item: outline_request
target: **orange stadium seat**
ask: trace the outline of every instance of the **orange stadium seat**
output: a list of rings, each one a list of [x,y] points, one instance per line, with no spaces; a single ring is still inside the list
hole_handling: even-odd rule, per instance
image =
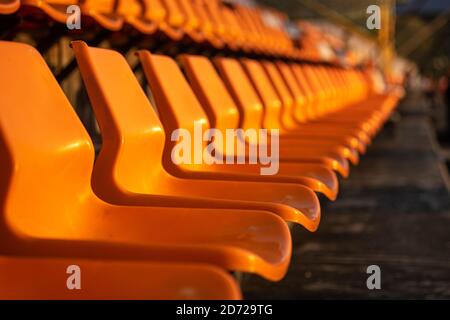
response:
[[[170,157],[171,152],[163,152],[164,142],[164,131],[149,102],[126,63],[117,53],[89,48],[82,42],[74,42],[73,46],[96,113],[105,143],[94,168],[93,185],[96,192],[109,202],[124,203],[143,203],[144,201],[169,205],[175,201],[183,206],[249,208],[274,212],[287,220],[297,222],[312,230],[316,230],[320,217],[320,208],[316,195],[301,185],[266,183],[246,182],[223,175],[219,179],[212,175],[185,173],[172,163]],[[180,72],[175,63],[167,57],[150,56],[145,52],[140,52],[144,67],[149,62],[142,59],[155,59],[159,70]],[[100,70],[99,63],[92,63],[103,56],[109,56],[117,61]],[[179,198],[155,197],[145,197],[144,194],[177,196]],[[135,146],[142,164],[138,164],[132,145]],[[130,146],[118,154],[117,149],[123,144]],[[127,120],[133,113],[133,119],[141,119],[140,125],[135,121]],[[114,86],[105,79],[117,79]],[[131,110],[129,104],[121,101],[135,101]],[[100,96],[108,97],[108,100],[99,100]],[[201,201],[192,197],[207,198]],[[156,105],[161,108],[159,98]],[[142,136],[138,136],[135,132],[141,132]],[[142,148],[149,144],[152,148]],[[166,85],[167,80],[160,82]],[[168,78],[172,83],[175,79]],[[162,89],[153,94],[157,95]]]
[[[291,137],[296,138],[301,137],[310,141],[323,140],[329,141],[334,143],[337,145],[344,145],[350,148],[355,149],[363,153],[365,150],[365,146],[356,138],[351,138],[341,137],[328,133],[328,131],[321,131],[317,130],[309,132],[305,131],[294,134],[299,127],[299,124],[294,120],[293,116],[294,108],[298,107],[296,103],[281,74],[280,71],[274,63],[270,61],[263,61],[262,64],[282,104],[279,124],[281,129],[284,133],[284,138]],[[287,78],[289,78],[293,81],[295,81],[291,72],[285,64],[280,64],[280,69],[285,70]]]
[[[215,70],[213,65],[206,57],[196,56],[182,55],[181,61],[186,71],[187,76],[196,95],[202,105],[210,123],[213,127],[224,132],[228,129],[233,128],[238,128],[240,119],[239,111],[236,105],[227,91],[224,84]],[[283,176],[293,181],[292,177],[301,177],[304,185],[315,191],[323,193],[330,199],[335,200],[338,190],[338,183],[335,174],[330,170],[319,164],[309,164],[305,163],[291,164],[283,162],[280,167],[280,171],[277,177]],[[249,172],[248,165],[239,170],[242,172]],[[228,170],[238,172],[239,167],[234,166]]]
[[[364,149],[370,141],[370,140],[366,133],[352,128],[347,128],[340,126],[326,126],[327,129],[318,125],[311,125],[305,115],[308,112],[305,107],[306,99],[299,87],[297,81],[295,74],[296,66],[292,65],[292,70],[288,64],[281,62],[276,62],[277,66],[294,100],[294,106],[291,111],[294,125],[293,130],[294,128],[296,132],[293,136],[297,136],[297,132],[302,134],[307,135],[323,135],[327,137],[330,136],[341,138],[351,142],[353,146],[355,140],[358,145],[363,144]]]
[[[24,44],[9,42],[0,42],[1,90],[2,102],[14,108],[2,108],[0,113],[1,143],[0,172],[4,179],[1,186],[2,211],[5,221],[0,232],[2,247],[7,252],[18,254],[70,255],[89,258],[112,258],[163,261],[182,261],[210,263],[232,270],[255,272],[269,279],[278,280],[286,273],[291,253],[291,243],[289,231],[285,223],[277,216],[268,212],[233,210],[180,208],[157,206],[124,206],[109,204],[99,199],[91,189],[91,176],[94,157],[92,142],[41,56],[34,48]],[[109,59],[100,59],[108,68],[124,58],[113,53]],[[265,240],[269,234],[272,241]],[[106,51],[98,49],[99,54]]]
[[[137,0],[120,0],[118,4],[115,12],[120,16],[124,18],[124,22],[132,27],[142,34],[148,35],[150,34],[154,34],[158,29],[160,21],[157,17],[160,17],[160,13],[158,13],[151,15],[154,9],[158,11],[158,7],[154,8],[150,3],[147,4],[146,2]]]
[[[216,299],[242,299],[239,287],[232,277],[221,269],[212,266],[181,263],[156,263],[110,260],[94,260],[74,258],[60,258],[12,257],[0,256],[0,299],[4,300],[19,299],[45,300],[50,299],[58,300],[81,299],[123,299],[191,300]],[[75,266],[82,270],[82,277],[80,281],[81,290],[69,290],[67,286],[67,270],[68,266]]]
[[[280,121],[282,110],[282,103],[270,81],[263,67],[258,61],[247,59],[243,59],[241,62],[245,69],[249,78],[252,82],[254,87],[257,92],[264,107],[263,118],[262,124],[266,128],[282,128]],[[353,163],[357,164],[359,159],[357,151],[344,145],[342,146],[333,141],[317,139],[313,140],[303,139],[300,135],[297,139],[291,140],[289,145],[285,144],[287,140],[283,140],[282,147],[286,146],[285,153],[293,152],[300,147],[303,149],[314,150],[333,150]],[[236,97],[239,97],[237,93],[239,88],[233,87]],[[283,138],[283,130],[281,133],[281,138]]]
[[[316,235],[323,217],[338,200],[339,191],[352,199],[360,194],[358,173],[371,171],[363,157],[386,124],[399,136],[395,123],[405,114],[394,110],[405,93],[404,82],[407,61],[392,52],[389,63],[375,40],[370,46],[358,35],[332,21],[292,20],[293,12],[283,12],[257,1],[211,0],[0,0],[0,271],[0,300],[127,300],[237,300],[254,294],[245,285],[280,281]],[[76,21],[67,7],[74,5],[80,9],[81,28],[69,24]],[[81,270],[81,283],[71,283],[75,270]],[[291,273],[279,286],[296,284]],[[243,282],[241,272],[261,278]],[[344,198],[342,208],[351,208]],[[379,197],[374,187],[370,195]],[[353,173],[356,178],[345,181]]]
[[[217,58],[216,63],[225,83],[241,109],[243,119],[241,125],[242,129],[253,128],[261,128],[263,120],[263,106],[257,94],[251,84],[242,67],[237,60],[228,58]],[[349,170],[348,160],[336,151],[330,150],[326,151],[303,148],[297,149],[297,152],[283,152],[282,146],[283,142],[280,140],[280,159],[285,161],[296,162],[314,162],[323,164],[329,168],[337,171],[345,177],[348,176]]]
[[[183,75],[173,59],[169,57],[157,55],[152,55],[147,51],[140,51],[140,57],[149,85],[151,86],[157,109],[167,135],[171,135],[173,131],[181,128],[195,135],[195,123],[200,124],[202,130],[208,130],[209,124],[206,115]],[[261,166],[235,164],[231,166],[224,164],[197,164],[194,158],[189,163],[175,164],[169,156],[171,150],[176,144],[172,141],[166,141],[166,151],[163,159],[164,165],[171,173],[195,179],[207,179],[243,181],[262,182],[260,188],[251,190],[259,201],[265,198],[258,193],[261,188],[277,196],[286,192],[281,188],[286,178],[268,175],[261,175]],[[289,177],[290,187],[296,188],[296,196],[288,196],[293,201],[283,202],[295,207],[298,211],[294,216],[290,214],[284,217],[287,221],[299,222],[308,229],[315,230],[320,219],[320,208],[315,194],[302,184],[318,183],[312,179],[300,177]],[[283,164],[280,164],[280,169],[283,173]],[[242,197],[240,189],[237,196]],[[274,181],[278,184],[271,185]]]
[[[15,12],[19,9],[20,5],[20,0],[0,0],[0,14],[5,14],[3,15],[11,14]]]

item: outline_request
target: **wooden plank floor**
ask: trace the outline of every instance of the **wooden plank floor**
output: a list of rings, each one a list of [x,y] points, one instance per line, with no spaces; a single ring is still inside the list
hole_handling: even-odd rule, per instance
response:
[[[340,196],[334,204],[323,199],[323,216],[321,225],[317,233],[310,233],[297,226],[292,229],[294,245],[293,259],[287,277],[279,283],[271,283],[254,276],[246,276],[242,282],[245,299],[287,299],[312,298],[327,299],[340,298],[347,299],[386,298],[450,298],[450,197],[445,185],[428,116],[421,106],[424,102],[420,96],[413,95],[401,104],[401,121],[393,127],[385,128],[362,158],[360,165],[353,168],[350,178],[342,181]],[[373,264],[381,267],[381,290],[368,290],[366,284],[366,267]]]

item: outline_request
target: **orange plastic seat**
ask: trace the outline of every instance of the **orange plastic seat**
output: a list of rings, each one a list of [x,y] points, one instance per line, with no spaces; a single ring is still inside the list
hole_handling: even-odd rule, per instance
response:
[[[324,78],[320,79],[318,78],[317,69],[310,66],[305,66],[295,65],[295,72],[300,86],[304,86],[303,92],[307,92],[311,93],[308,97],[309,103],[314,105],[311,107],[310,120],[319,119],[320,122],[343,124],[347,127],[355,127],[365,131],[369,136],[374,134],[372,123],[370,117],[372,116],[365,113],[361,115],[357,110],[362,109],[353,107],[344,109],[351,111],[342,117],[337,117],[337,113],[342,113],[342,111],[335,112],[331,115],[332,110],[330,101],[327,97],[326,91],[324,87],[325,83]],[[375,109],[374,108],[370,108],[369,112]]]
[[[306,99],[299,87],[295,75],[295,64],[291,70],[290,66],[283,62],[277,62],[276,64],[284,81],[294,100],[294,106],[291,116],[294,122],[296,132],[306,135],[324,136],[326,137],[333,136],[338,138],[342,138],[348,141],[358,140],[358,144],[363,144],[364,149],[370,141],[370,140],[366,133],[352,128],[347,128],[340,126],[335,126],[328,124],[324,128],[317,125],[310,125],[305,118],[305,113],[308,114],[308,110],[305,110]]]
[[[175,175],[197,179],[229,180],[242,182],[246,181],[259,182],[258,188],[252,190],[259,201],[273,201],[261,196],[259,189],[276,194],[284,193],[281,188],[288,178],[291,186],[297,188],[297,196],[293,197],[292,202],[284,202],[291,204],[299,210],[295,216],[284,216],[286,220],[300,223],[310,230],[315,230],[320,220],[320,206],[314,193],[308,188],[304,187],[304,183],[313,183],[312,179],[302,177],[280,177],[268,175],[261,175],[261,166],[216,164],[195,163],[193,157],[189,163],[176,164],[167,156],[163,158],[164,167]],[[146,51],[141,51],[140,56],[148,82],[151,86],[157,109],[167,135],[180,128],[195,135],[194,128],[196,123],[201,125],[204,130],[209,128],[208,120],[193,92],[177,65],[170,57],[153,55]],[[168,155],[175,145],[174,141],[166,141],[166,154]],[[284,170],[282,165],[279,173],[283,175]],[[239,172],[235,171],[240,169],[231,169],[231,167],[241,168]],[[239,200],[243,195],[239,190]],[[251,173],[247,172],[252,169]]]
[[[179,10],[178,4],[172,0],[143,0],[144,6],[145,7],[144,18],[145,20],[157,25],[159,30],[169,38],[169,39],[177,41],[183,37],[183,32],[180,27],[184,20],[184,17]]]
[[[112,31],[117,31],[121,29],[123,25],[123,18],[114,12],[114,4],[115,0],[83,0],[85,1],[77,0],[22,0],[23,5],[39,8],[41,10],[52,19],[65,25],[67,20],[67,15],[66,11],[68,6],[73,5],[80,5],[82,16],[92,19],[105,29]]]
[[[41,10],[48,16],[55,21],[65,24],[67,20],[67,16],[66,11],[67,7],[74,4],[78,4],[78,0],[22,0],[22,5],[27,6],[33,7],[37,8]]]
[[[296,105],[294,99],[286,85],[277,67],[273,62],[267,61],[263,61],[262,64],[274,88],[280,99],[282,105],[280,118],[279,122],[280,126],[280,130],[283,130],[285,139],[288,137],[293,137],[294,142],[296,137],[306,138],[311,141],[322,140],[332,141],[337,144],[346,146],[353,149],[357,149],[361,153],[365,153],[365,145],[361,143],[358,138],[345,137],[341,137],[322,131],[316,131],[308,133],[306,132],[296,132],[299,127],[299,125],[293,118],[292,114]],[[291,75],[288,68],[288,76]]]
[[[368,92],[368,85],[358,73],[352,70],[345,72],[344,76],[342,80],[347,85],[339,90],[332,90],[333,80],[327,77],[331,77],[331,73],[321,72],[320,68],[305,67],[305,71],[309,76],[304,78],[305,84],[309,78],[309,84],[313,91],[323,92],[316,103],[331,106],[327,112],[323,107],[317,109],[322,109],[323,115],[316,119],[322,124],[329,124],[355,128],[363,131],[371,138],[379,131],[390,113],[391,109],[386,109],[386,96],[377,94],[373,95]],[[338,98],[344,92],[345,97]],[[312,124],[318,122],[313,119]],[[335,104],[329,102],[335,100]],[[301,75],[300,70],[297,74]]]
[[[99,25],[108,30],[112,31],[116,31],[120,30],[123,26],[124,22],[124,18],[115,12],[115,4],[116,0],[84,0],[81,4],[81,8],[82,14],[90,17],[96,21]]]
[[[222,4],[219,8],[219,13],[222,18],[225,26],[224,37],[227,44],[232,50],[236,50],[241,49],[246,52],[249,51],[249,44],[245,40],[239,25],[237,17],[235,13],[232,9]]]
[[[318,200],[313,192],[301,186],[289,184],[260,183],[228,180],[209,180],[198,178],[192,179],[182,172],[168,172],[168,168],[162,164],[165,157],[165,164],[170,162],[170,150],[163,153],[165,142],[164,130],[148,100],[123,57],[112,51],[89,48],[82,42],[74,42],[73,46],[102,134],[104,142],[94,168],[93,185],[95,192],[108,202],[168,206],[227,208],[262,210],[273,212],[287,220],[303,224],[311,230],[315,230],[320,220],[320,208]]]
[[[200,24],[200,20],[195,9],[194,10],[193,4],[191,0],[178,0],[179,8],[182,13],[184,17],[183,23],[180,27],[187,36],[192,40],[197,43],[204,43],[206,39],[204,34],[201,29]]]
[[[261,34],[259,34],[254,22],[251,17],[247,8],[247,7],[237,4],[234,7],[234,11],[237,17],[237,21],[241,28],[243,37],[250,47],[253,52],[258,53],[268,54],[269,53],[264,46],[264,43]]]
[[[216,34],[216,30],[213,19],[211,15],[211,11],[209,10],[207,6],[204,2],[204,0],[191,0],[189,1],[199,20],[199,29],[202,33],[210,45],[217,49],[221,49],[225,47],[225,42],[221,38],[221,37]]]
[[[299,150],[302,154],[304,149],[311,150],[319,150],[322,152],[329,150],[333,150],[353,163],[357,164],[359,160],[359,156],[357,151],[344,145],[338,144],[334,141],[324,140],[319,139],[311,140],[300,136],[295,139],[282,139],[285,132],[281,123],[282,109],[282,102],[271,83],[264,69],[260,63],[254,60],[246,59],[242,59],[241,62],[248,76],[257,92],[264,107],[263,127],[270,129],[281,129],[281,148],[287,153],[292,153]],[[234,91],[239,89],[231,83],[233,79],[230,79],[230,85]],[[245,102],[241,97],[241,99],[243,105]],[[239,99],[238,93],[235,94]]]
[[[326,120],[340,121],[345,122],[359,123],[363,125],[367,124],[369,132],[374,135],[378,132],[387,118],[390,114],[392,110],[383,106],[383,100],[385,95],[372,92],[370,88],[371,84],[364,76],[362,73],[356,72],[354,75],[359,83],[360,91],[361,91],[359,101],[356,100],[357,106],[348,106],[329,115],[329,117],[325,117]],[[335,90],[336,83],[333,81],[331,72],[323,69],[324,68],[317,68],[314,70],[318,77],[322,76],[320,82],[327,84],[330,89],[331,97],[328,99],[335,99],[338,95]]]
[[[213,64],[205,57],[197,56],[183,55],[180,60],[184,67],[192,88],[200,102],[212,127],[226,133],[226,129],[237,129],[239,126],[239,111],[237,107],[214,68]],[[336,198],[338,190],[338,183],[335,174],[330,170],[319,164],[295,163],[281,163],[280,170],[277,177],[283,177],[283,181],[289,181],[294,182],[293,177],[302,178],[304,185],[317,192],[322,192],[329,198],[333,200]],[[249,166],[228,166],[228,172],[251,172]]]
[[[141,33],[146,35],[155,33],[158,30],[159,22],[155,17],[159,14],[152,16],[147,12],[152,12],[154,8],[151,5],[150,1],[145,2],[140,0],[119,0],[118,3],[116,13],[124,18],[124,22],[130,25],[135,29]]]
[[[211,26],[211,32],[214,38],[221,40],[221,44],[223,47],[226,43],[231,50],[236,50],[235,43],[232,42],[232,35],[228,33],[227,26],[227,22],[221,11],[222,4],[217,0],[198,0],[200,6],[203,6],[205,14],[208,15],[208,20]]]
[[[62,258],[12,257],[0,256],[0,300],[21,299],[46,300],[51,299],[60,300],[83,299],[81,300],[102,299],[114,300],[119,299],[154,299],[169,300],[214,299],[241,299],[242,295],[238,286],[231,276],[219,268],[204,265],[168,263],[156,263],[110,260],[97,260]],[[75,289],[69,290],[67,286],[68,277],[67,268],[73,265],[78,266],[80,270],[80,290]]]
[[[241,126],[243,129],[254,128],[261,128],[263,120],[263,106],[257,94],[251,84],[242,67],[237,60],[228,58],[217,58],[215,61],[217,66],[228,89],[240,108],[242,120]],[[324,164],[327,168],[338,171],[344,177],[348,176],[349,168],[348,162],[337,150],[316,149],[316,150],[305,148],[292,149],[291,147],[283,148],[283,140],[280,139],[280,157],[281,161],[300,162],[308,162]]]
[[[227,269],[254,272],[272,280],[278,280],[285,274],[291,254],[291,242],[289,230],[283,220],[270,212],[215,209],[200,209],[153,206],[124,206],[108,204],[97,197],[91,189],[91,177],[94,155],[92,142],[43,59],[35,49],[25,44],[9,42],[0,42],[0,70],[0,95],[5,106],[11,106],[0,110],[0,173],[3,178],[0,190],[0,205],[3,222],[0,231],[0,241],[3,252],[26,255],[69,256],[102,259],[108,258],[141,260],[191,262],[213,264]],[[102,57],[99,61],[107,65],[111,61]],[[107,78],[114,83],[115,78]]]
[[[20,0],[0,0],[0,14],[5,14],[5,15],[14,13],[15,12],[19,9],[20,5]]]

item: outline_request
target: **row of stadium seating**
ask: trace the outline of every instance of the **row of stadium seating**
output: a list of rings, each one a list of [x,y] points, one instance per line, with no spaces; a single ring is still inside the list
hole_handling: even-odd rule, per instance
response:
[[[84,34],[101,29],[113,32],[117,32],[123,30],[126,35],[153,36],[157,33],[172,41],[182,42],[188,45],[197,45],[206,46],[219,50],[225,49],[236,52],[272,55],[288,58],[296,58],[301,57],[301,53],[294,46],[283,26],[286,18],[281,12],[268,8],[249,7],[237,4],[227,5],[218,0],[76,0],[1,0],[0,5],[0,14],[15,14],[20,18],[15,24],[16,29],[37,28],[50,25],[55,29],[63,28],[64,33],[80,36],[80,30],[68,30],[65,25],[68,20],[67,7],[76,4],[81,10],[81,27]]]
[[[94,149],[90,138],[39,52],[29,45],[3,41],[0,45],[0,166],[1,178],[0,195],[2,212],[0,274],[0,298],[128,298],[191,299],[208,298],[239,299],[241,295],[238,284],[226,271],[251,272],[273,281],[280,280],[288,269],[292,249],[290,231],[286,222],[298,223],[313,232],[320,223],[320,206],[316,192],[325,194],[331,201],[337,197],[338,184],[335,172],[347,177],[350,162],[354,164],[391,113],[399,98],[395,91],[378,94],[374,92],[371,79],[367,72],[328,66],[288,63],[278,60],[235,59],[222,57],[211,60],[204,56],[183,55],[178,58],[181,67],[170,57],[141,50],[138,54],[153,96],[155,110],[124,57],[112,50],[89,47],[82,41],[72,41],[73,50],[102,134],[103,146],[94,166]],[[259,165],[247,164],[223,165],[175,165],[169,156],[175,142],[168,138],[175,129],[183,128],[192,133],[195,122],[222,130],[233,128],[280,129],[280,165],[278,175],[260,176]],[[67,290],[65,268],[70,264],[82,269],[82,290]]]
[[[338,176],[345,178],[393,111],[400,97],[396,86],[380,88],[379,74],[369,67],[349,68],[319,61],[314,42],[320,29],[311,28],[306,47],[298,47],[285,30],[286,17],[276,10],[212,0],[0,0],[0,40],[0,75],[0,249],[0,299],[43,299],[241,299],[240,286],[230,272],[255,273],[270,281],[282,280],[289,267],[292,249],[289,224],[298,223],[310,231],[318,230],[321,216],[319,194],[331,201],[337,200],[339,185]],[[217,152],[225,159],[244,159],[243,163],[197,163],[194,158],[186,163],[173,162],[172,151],[178,146],[172,134],[180,128],[195,137],[198,123],[203,133],[211,127],[223,132],[230,130],[266,130],[277,133],[279,143],[235,139],[236,149]],[[100,153],[95,157],[93,132],[85,127],[62,89],[63,81],[73,70],[79,70],[101,135]],[[63,38],[70,38],[74,59],[58,74],[44,57]],[[262,163],[249,163],[250,151],[277,148],[277,172],[273,175],[261,175]],[[81,29],[68,29],[67,7],[74,4],[81,8]],[[144,89],[135,69],[124,56],[130,50],[135,51],[146,82]],[[71,271],[81,269],[81,287],[70,291]],[[26,44],[16,36],[23,32],[34,39]],[[111,49],[99,48],[106,38]]]

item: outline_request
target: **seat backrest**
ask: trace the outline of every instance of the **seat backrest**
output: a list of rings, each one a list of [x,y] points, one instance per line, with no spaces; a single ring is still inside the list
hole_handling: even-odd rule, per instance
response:
[[[171,26],[172,27],[178,28],[182,26],[186,19],[184,14],[183,13],[177,0],[161,0],[162,3],[165,8],[166,12],[167,12],[166,19],[167,24]]]
[[[260,98],[264,105],[264,112],[263,127],[269,129],[280,129],[281,125],[282,103],[279,97],[262,66],[258,61],[250,59],[242,59],[241,62],[247,74]]]
[[[118,14],[124,17],[128,20],[139,18],[144,16],[144,2],[139,0],[120,0],[117,5],[116,12]]]
[[[293,111],[295,107],[294,100],[278,70],[274,63],[269,61],[263,61],[262,64],[273,86],[277,92],[282,102],[282,108],[281,121],[283,126],[287,128],[295,128],[296,124],[293,119]]]
[[[5,222],[26,234],[46,233],[49,237],[65,231],[70,238],[71,230],[60,227],[68,221],[75,222],[77,210],[91,194],[90,181],[94,156],[94,149],[89,136],[44,60],[34,48],[26,44],[0,41],[0,178],[0,202],[2,218],[1,225]]]
[[[186,31],[194,30],[198,30],[200,27],[200,19],[192,1],[193,0],[178,0],[179,6],[180,4],[180,9],[183,11],[185,18],[184,22],[183,27]]]
[[[309,65],[300,65],[299,68],[300,72],[298,74],[299,76],[303,74],[303,78],[299,79],[300,84],[309,84],[309,88],[314,92],[315,98],[316,99],[323,99],[325,96],[323,85],[320,80],[316,72],[316,68]]]
[[[308,78],[304,71],[304,67],[299,64],[292,64],[291,67],[292,70],[298,87],[299,87],[301,93],[304,97],[306,99],[307,103],[312,103],[317,100],[317,91],[315,87],[311,84],[311,79]]]
[[[165,19],[167,15],[167,11],[161,2],[161,0],[143,0],[144,5],[145,7],[145,11],[144,15],[146,19],[160,23]]]
[[[117,14],[117,10],[118,0],[79,0],[82,5],[81,6],[82,13],[85,15],[91,16],[100,26],[108,30],[113,31],[118,31],[123,27],[124,21],[123,17]]]
[[[241,122],[240,127],[244,129],[258,129],[262,127],[263,113],[264,112],[262,103],[253,87],[242,66],[238,60],[230,58],[216,58],[215,61],[217,67],[228,90],[231,94],[240,111]]]
[[[194,123],[201,123],[204,130],[209,128],[209,122],[205,113],[183,74],[175,61],[171,58],[167,56],[151,54],[149,51],[139,51],[139,56],[149,85],[153,94],[160,119],[164,126],[167,135],[170,136],[175,129],[183,128],[194,134]]]
[[[220,12],[220,7],[222,4],[217,0],[199,0],[200,4],[204,6],[205,6],[205,10],[209,13],[210,19],[212,24],[213,32],[217,34],[218,35],[222,36],[224,35],[226,30],[225,23],[222,16]]]
[[[102,148],[94,167],[93,180],[94,191],[103,197],[113,195],[115,190],[125,189],[132,192],[149,193],[155,186],[155,178],[161,169],[161,164],[165,137],[163,128],[153,108],[131,69],[124,57],[117,52],[111,50],[88,47],[83,41],[73,41],[72,45],[87,91],[99,125],[103,140]]]
[[[66,11],[68,6],[73,5],[78,5],[81,0],[21,0],[21,4],[25,5],[38,8],[44,12],[52,19],[60,23],[66,24],[67,19],[67,15]],[[0,8],[1,6],[1,0],[0,2]]]
[[[298,84],[294,74],[294,70],[287,64],[280,61],[276,63],[276,64],[284,80],[287,87],[290,91],[295,102],[295,106],[292,116],[298,121],[304,122],[307,118],[306,111],[306,99]]]
[[[188,55],[183,55],[179,57],[184,68],[192,88],[206,113],[212,127],[224,131],[227,129],[234,129],[239,127],[239,111],[230,94],[227,90],[222,80],[219,76],[212,63],[207,57]]]
[[[196,95],[210,121],[211,127],[220,131],[225,136],[228,129],[238,129],[240,122],[240,112],[227,89],[224,83],[215,69],[213,63],[206,57],[199,56],[181,55],[180,59],[183,65],[192,88]],[[243,140],[235,136],[234,141],[235,146],[239,146],[233,150],[238,154],[242,153],[245,144]],[[220,150],[219,146],[215,153],[229,155],[232,150],[227,148]]]

